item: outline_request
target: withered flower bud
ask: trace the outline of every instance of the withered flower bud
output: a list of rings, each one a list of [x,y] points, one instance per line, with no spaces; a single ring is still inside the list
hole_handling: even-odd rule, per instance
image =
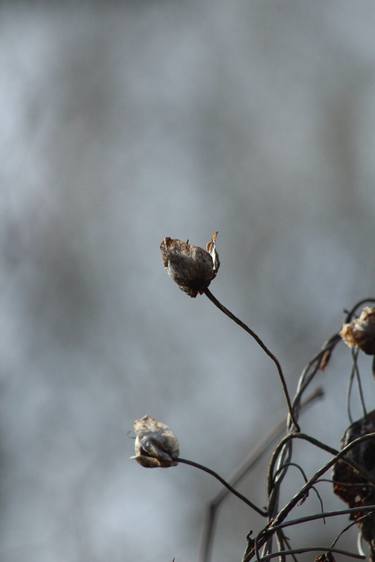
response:
[[[160,247],[162,256],[163,264],[169,275],[185,293],[192,297],[196,297],[198,293],[202,294],[217,274],[220,264],[216,246],[217,232],[214,232],[205,249],[180,240],[167,237],[162,241]]]
[[[131,457],[143,466],[148,468],[177,466],[178,462],[176,460],[179,455],[179,446],[177,438],[167,425],[157,420],[151,416],[147,415],[134,421],[134,431],[136,435],[135,444],[135,456]]]
[[[375,355],[375,307],[365,307],[362,311],[359,317],[348,324],[344,324],[340,332],[340,336],[350,348],[357,347],[369,355]]]

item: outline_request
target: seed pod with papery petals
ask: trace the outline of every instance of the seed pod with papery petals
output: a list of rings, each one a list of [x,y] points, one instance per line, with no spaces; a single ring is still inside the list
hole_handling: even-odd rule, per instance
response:
[[[216,250],[216,246],[217,232],[214,232],[205,249],[180,240],[167,237],[162,241],[160,247],[162,255],[163,264],[169,275],[183,291],[192,297],[202,294],[216,275],[220,265],[218,254]]]
[[[134,431],[136,435],[135,444],[135,456],[131,457],[143,466],[148,468],[163,467],[161,468],[175,466],[179,463],[175,460],[179,457],[179,446],[178,441],[174,434],[167,425],[157,420],[151,416],[147,415],[134,421]]]
[[[369,355],[375,355],[375,307],[365,307],[360,314],[359,318],[355,319],[350,323],[343,325],[340,335],[344,342],[351,348],[357,347]]]

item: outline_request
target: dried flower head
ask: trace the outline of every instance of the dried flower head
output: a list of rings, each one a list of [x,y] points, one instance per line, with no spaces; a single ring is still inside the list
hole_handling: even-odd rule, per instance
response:
[[[359,318],[355,319],[350,323],[344,324],[340,333],[340,336],[349,347],[358,347],[367,354],[371,355],[375,354],[375,307],[365,307],[360,314]]]
[[[205,249],[180,240],[167,237],[162,241],[160,247],[162,256],[163,264],[169,275],[185,293],[192,297],[196,297],[198,293],[202,294],[216,275],[220,265],[218,254],[216,248],[217,232],[214,232]]]
[[[372,505],[375,503],[375,492],[374,487],[370,485],[367,479],[356,471],[353,467],[345,463],[345,459],[352,461],[367,472],[371,478],[375,478],[375,444],[373,439],[368,439],[358,444],[349,451],[348,451],[343,459],[339,459],[334,466],[333,473],[334,493],[340,497],[351,508]],[[367,434],[375,432],[375,409],[359,420],[351,424],[344,434],[341,443],[342,449],[355,439]],[[375,541],[375,516],[372,512],[365,519],[361,520],[363,514],[360,510],[350,515],[351,519],[357,521],[361,529],[363,538],[369,542]]]
[[[179,455],[179,446],[177,438],[167,425],[157,420],[151,416],[147,415],[134,421],[134,431],[136,435],[135,444],[135,456],[131,457],[143,466],[148,468],[177,466],[178,462],[176,460]]]

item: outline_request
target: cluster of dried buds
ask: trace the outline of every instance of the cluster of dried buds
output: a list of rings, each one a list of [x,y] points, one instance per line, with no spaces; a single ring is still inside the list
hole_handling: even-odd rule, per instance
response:
[[[340,335],[344,342],[351,348],[358,348],[368,355],[375,355],[375,307],[364,307],[359,317],[350,322],[343,325]]]
[[[208,287],[210,283],[216,276],[220,265],[219,258],[216,248],[217,232],[214,232],[206,245],[206,249],[190,244],[189,241],[184,241],[167,237],[162,240],[160,247],[162,256],[163,264],[170,277],[175,281],[179,288],[192,297],[202,294]]]

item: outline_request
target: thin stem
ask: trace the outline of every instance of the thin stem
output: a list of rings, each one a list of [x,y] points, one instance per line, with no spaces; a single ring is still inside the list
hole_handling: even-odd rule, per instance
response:
[[[366,558],[365,556],[339,549],[326,547],[322,546],[318,546],[314,547],[307,547],[301,548],[291,549],[287,551],[276,552],[262,556],[260,560],[261,562],[275,558],[281,555],[281,554],[285,555],[302,554],[302,553],[319,551],[320,552],[330,552],[339,554],[350,557],[356,559],[360,559],[362,560]]]
[[[352,352],[353,361],[355,373],[357,380],[359,393],[363,411],[364,417],[368,416],[367,415],[367,411],[365,403],[364,394],[358,364],[358,349],[353,349]]]
[[[353,384],[355,373],[355,368],[354,363],[353,363],[350,375],[348,388],[347,397],[347,410],[348,418],[350,423],[353,423],[353,419],[351,411],[351,400],[352,394]]]
[[[205,293],[209,300],[220,310],[253,338],[268,356],[269,356],[276,366],[287,403],[289,415],[298,433],[300,429],[294,415],[292,406],[284,375],[279,361],[275,355],[270,350],[256,333],[237,317],[218,300],[211,292],[208,288],[205,289]]]
[[[179,457],[174,460],[179,463],[188,465],[199,469],[209,474],[215,478],[223,485],[232,493],[253,509],[259,514],[267,518],[267,511],[263,510],[257,506],[247,498],[237,491],[217,473],[211,469],[197,462],[186,459],[180,458]]]
[[[375,505],[369,505],[367,506],[361,506],[353,508],[348,508],[346,509],[320,513],[307,516],[286,521],[277,525],[272,525],[272,530],[277,530],[311,521],[343,515],[361,512],[375,512]]]
[[[371,488],[375,487],[375,484],[371,482],[366,483],[362,482],[352,483],[336,481],[336,480],[325,478],[321,478],[315,483],[326,483],[335,484],[341,486],[351,487],[362,488]]]
[[[347,452],[362,442],[371,439],[375,439],[375,432],[373,432],[362,436],[354,440],[347,445],[328,462],[319,469],[310,479],[277,514],[274,518],[259,534],[257,538],[257,544],[259,548],[268,541],[270,536],[278,529],[292,509],[293,509],[306,494],[309,489],[317,482],[324,473],[328,470],[340,459],[345,456]],[[251,558],[253,554],[250,550],[247,554],[246,558],[244,558],[244,562],[248,562]],[[364,473],[365,471],[359,467],[356,467],[359,473]],[[366,475],[367,480],[374,480],[367,475]],[[349,463],[348,459],[343,459],[343,462]],[[323,517],[320,513],[316,518]],[[375,506],[371,506],[373,510],[375,510]]]
[[[321,349],[309,362],[304,368],[299,379],[296,394],[293,401],[293,410],[295,411],[298,405],[302,395],[315,376],[322,368],[322,361],[324,368],[326,366],[328,361],[327,354],[329,354],[329,359],[336,346],[341,340],[340,334],[336,333],[328,339],[323,345]]]
[[[300,472],[306,484],[308,481],[308,479],[305,472],[302,467],[298,464],[294,462],[287,462],[289,463],[283,465],[279,467],[274,476],[275,479],[279,473],[283,470],[288,468],[292,466],[293,467],[297,468]],[[318,490],[314,485],[311,488],[317,496],[321,509],[322,514],[324,512],[324,508],[323,501],[320,494]],[[325,519],[323,515],[323,520],[325,524]]]
[[[375,299],[373,298],[365,298],[367,299],[363,299],[356,303],[353,307],[347,314],[346,318],[346,322],[349,323],[352,319],[355,313],[359,307],[367,303],[375,303]]]
[[[233,487],[238,485],[243,478],[249,473],[265,454],[276,438],[280,437],[285,429],[286,418],[277,423],[263,440],[250,451],[248,456],[228,479],[229,484]],[[214,535],[217,511],[223,501],[229,493],[228,488],[223,488],[218,493],[211,501],[208,506],[202,535],[199,560],[202,562],[209,562],[211,555],[212,543]],[[314,391],[301,403],[300,409],[302,414],[311,404],[324,396],[323,388],[319,387]]]
[[[288,538],[285,535],[283,536],[284,540],[285,544],[286,544],[289,551],[289,553],[292,557],[295,562],[299,562],[298,561],[297,557],[296,557],[294,552],[291,552],[292,549],[291,544]]]
[[[275,484],[274,480],[276,475],[274,475],[274,467],[280,452],[285,444],[289,441],[293,439],[300,439],[305,440],[309,442],[323,450],[331,454],[335,455],[339,454],[337,450],[329,446],[307,434],[299,433],[294,434],[290,434],[283,438],[278,445],[274,451],[272,457],[269,470],[268,493],[270,494]]]
[[[352,441],[339,452],[313,475],[308,482],[280,511],[274,521],[272,527],[285,519],[285,518],[293,508],[297,505],[300,500],[306,493],[309,488],[330,468],[341,458],[345,456],[347,452],[363,441],[375,438],[375,432],[373,432],[362,436]],[[347,458],[342,460],[348,462]]]
[[[309,480],[308,479],[305,472],[302,467],[298,464],[294,462],[289,462],[279,467],[277,471],[275,472],[274,479],[276,478],[281,471],[292,466],[298,469],[302,475],[303,479],[304,479],[305,483]]]
[[[285,549],[285,542],[283,530],[280,530],[276,532],[276,539],[279,549],[279,551],[283,552]],[[279,561],[281,562],[285,562],[286,560],[285,556],[283,553],[281,556],[280,554]]]
[[[330,548],[334,548],[338,541],[341,537],[342,535],[359,522],[363,520],[371,515],[371,512],[357,518],[349,524],[343,529],[341,530],[332,542],[330,546],[332,547]]]
[[[275,516],[278,510],[278,503],[281,483],[286,474],[286,469],[281,472],[276,481],[275,482],[274,469],[277,464],[280,466],[288,464],[292,454],[292,449],[291,444],[293,439],[303,439],[310,442],[316,446],[334,455],[338,452],[334,449],[314,438],[306,434],[298,433],[291,433],[284,437],[276,448],[273,453],[268,474],[268,489],[269,503],[268,507],[269,515],[269,522],[271,523]],[[266,550],[270,550],[272,546],[272,536],[268,538]]]

